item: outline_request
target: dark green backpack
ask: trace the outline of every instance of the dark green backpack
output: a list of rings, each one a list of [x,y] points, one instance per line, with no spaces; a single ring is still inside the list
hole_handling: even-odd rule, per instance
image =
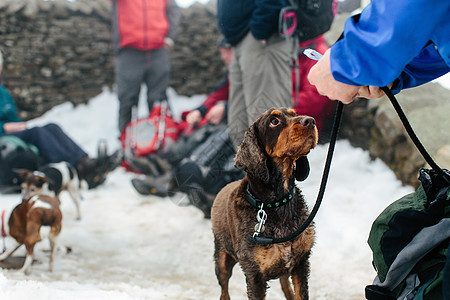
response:
[[[419,179],[422,183],[415,192],[405,196],[393,203],[384,210],[373,223],[368,241],[373,253],[373,262],[377,275],[372,285],[366,287],[366,298],[370,300],[385,299],[443,299],[443,287],[444,267],[448,253],[450,238],[450,191],[449,184],[443,177],[438,175],[432,170],[421,169]]]
[[[12,135],[5,135],[0,137],[0,192],[15,192],[20,191],[20,184],[22,180],[18,174],[13,171],[15,169],[21,169],[36,170],[42,163],[42,159],[39,155],[39,151],[35,145],[29,144],[17,137]]]

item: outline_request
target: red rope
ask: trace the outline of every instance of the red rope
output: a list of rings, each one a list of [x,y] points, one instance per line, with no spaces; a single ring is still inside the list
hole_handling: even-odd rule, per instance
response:
[[[3,210],[1,216],[1,235],[4,239],[7,235],[6,232],[5,233],[4,218],[5,214],[5,210]]]

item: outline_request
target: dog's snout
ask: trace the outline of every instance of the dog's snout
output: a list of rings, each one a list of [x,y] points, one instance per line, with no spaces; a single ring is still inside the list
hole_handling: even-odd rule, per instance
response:
[[[300,122],[301,125],[306,127],[309,128],[313,128],[315,126],[316,122],[314,118],[310,117],[305,117],[301,119]]]

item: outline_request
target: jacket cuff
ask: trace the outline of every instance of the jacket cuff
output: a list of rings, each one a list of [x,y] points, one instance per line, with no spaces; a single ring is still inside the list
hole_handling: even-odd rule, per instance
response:
[[[200,112],[202,117],[205,117],[206,114],[208,109],[204,106],[202,105],[197,108],[195,109],[198,110]]]

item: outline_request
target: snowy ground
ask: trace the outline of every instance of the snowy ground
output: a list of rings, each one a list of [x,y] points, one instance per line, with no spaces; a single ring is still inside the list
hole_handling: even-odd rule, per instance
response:
[[[30,298],[43,299],[218,299],[220,291],[214,274],[213,255],[213,241],[210,220],[204,219],[201,212],[192,206],[180,206],[176,204],[184,201],[182,194],[171,198],[159,198],[151,196],[142,196],[135,192],[130,182],[134,175],[119,168],[110,174],[105,184],[96,189],[85,192],[82,204],[82,221],[75,221],[75,209],[67,195],[63,194],[62,209],[64,216],[60,243],[73,249],[69,255],[61,252],[56,256],[54,272],[48,272],[48,243],[39,243],[35,255],[42,262],[33,265],[31,273],[28,277],[14,270],[0,270],[0,299],[19,300]],[[414,190],[410,187],[402,187],[391,170],[380,161],[370,161],[368,153],[360,149],[351,147],[347,141],[340,141],[337,145],[327,188],[322,206],[316,218],[317,239],[313,251],[311,264],[310,299],[363,299],[365,285],[370,284],[374,274],[371,264],[371,253],[366,241],[372,221],[389,203]],[[87,104],[73,108],[71,104],[60,105],[32,123],[37,124],[56,122],[94,157],[98,141],[105,138],[108,142],[110,152],[119,146],[117,141],[116,118],[118,102],[115,94],[107,89]],[[327,149],[327,145],[319,146],[310,154],[311,176],[300,185],[311,207],[316,199]],[[230,286],[232,299],[246,299],[245,280],[239,267],[235,267]],[[171,104],[176,113],[203,100],[203,96],[196,96],[188,99],[170,91]],[[20,200],[19,195],[0,195],[0,208],[15,206]],[[266,299],[282,299],[282,293],[278,282],[272,281]],[[17,255],[25,254],[23,248]],[[145,109],[139,112],[145,115]]]

